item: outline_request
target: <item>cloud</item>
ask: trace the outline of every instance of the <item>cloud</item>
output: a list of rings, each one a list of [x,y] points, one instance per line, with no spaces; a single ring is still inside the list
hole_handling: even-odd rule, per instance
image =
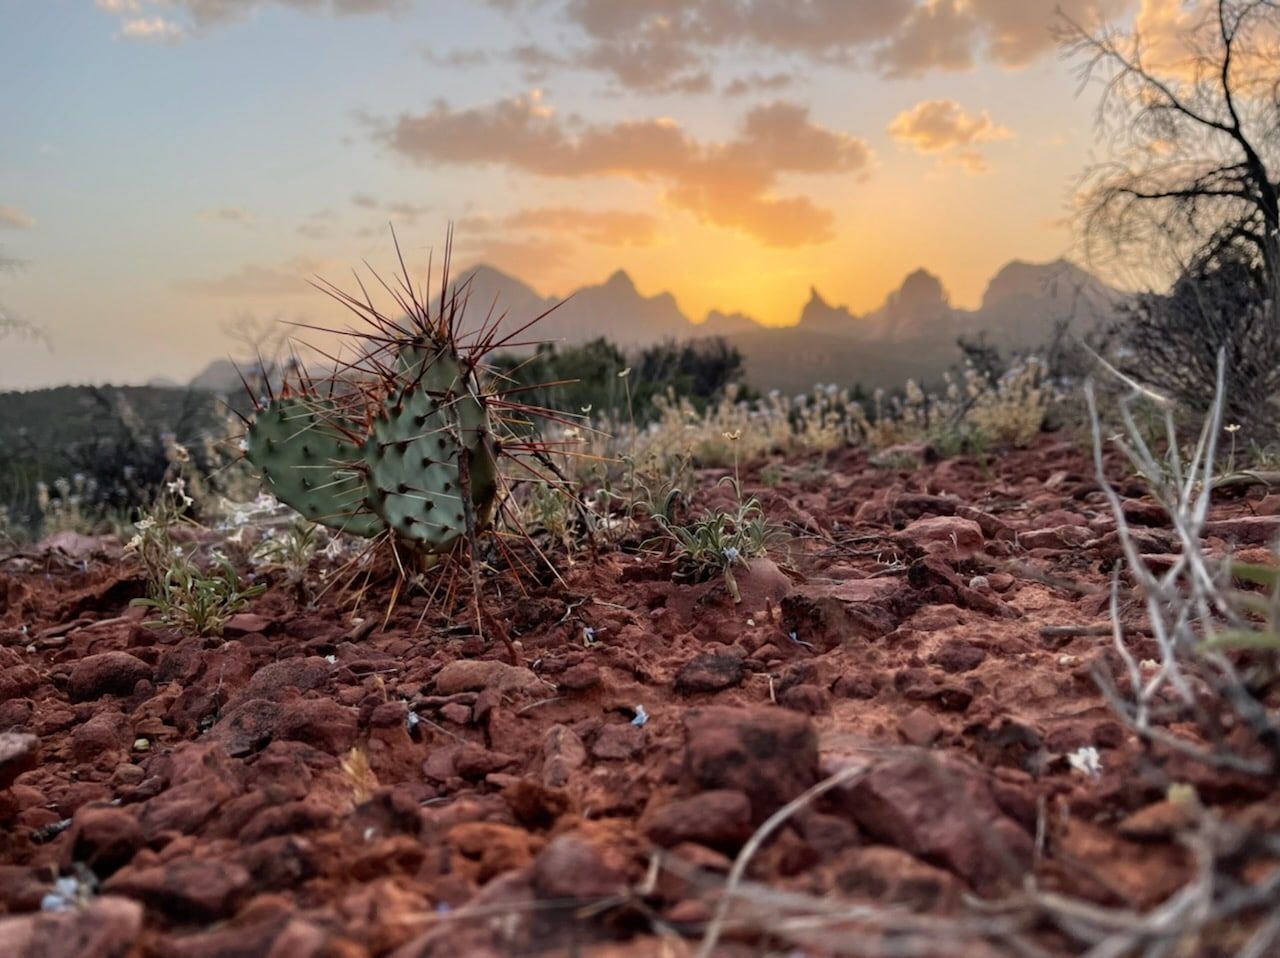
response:
[[[209,297],[237,297],[241,298],[286,296],[308,293],[307,281],[314,276],[335,268],[335,264],[329,261],[307,257],[298,257],[278,266],[245,265],[235,272],[216,277],[186,280],[182,285],[188,291]]]
[[[990,171],[990,165],[985,157],[979,151],[966,149],[943,156],[941,162],[945,165],[958,167],[972,175],[980,175]]]
[[[503,217],[473,216],[461,218],[456,224],[459,236],[471,236],[525,230],[576,236],[592,244],[611,246],[650,246],[657,238],[658,218],[646,213],[618,210],[590,210],[566,207],[523,208]]]
[[[897,78],[918,77],[932,70],[955,72],[967,70],[973,66],[979,26],[968,10],[952,0],[936,0],[918,6],[903,23],[872,55],[873,62],[888,76]]]
[[[261,9],[276,7],[316,14],[337,15],[363,15],[399,12],[412,6],[412,0],[94,0],[97,8],[121,18],[120,36],[130,39],[174,42],[196,32],[248,18]],[[182,14],[181,20],[169,15]]]
[[[785,72],[778,72],[767,74],[754,72],[747,75],[735,78],[724,87],[722,92],[725,96],[734,97],[762,91],[775,92],[791,87],[796,83],[796,78],[793,74]]]
[[[423,114],[403,114],[391,122],[375,121],[375,136],[390,149],[418,165],[445,163],[501,166],[515,171],[556,178],[617,177],[663,186],[665,200],[709,223],[746,232],[769,245],[792,246],[831,239],[834,216],[805,197],[777,197],[774,191],[782,174],[850,174],[864,171],[872,155],[865,141],[815,124],[802,106],[781,102],[755,108],[744,117],[738,137],[726,142],[702,142],[689,135],[675,121],[661,117],[601,124],[564,124],[536,93],[457,111],[441,100]]]
[[[911,144],[920,153],[936,153],[963,146],[1011,138],[1013,132],[993,122],[986,109],[976,116],[969,114],[958,102],[940,99],[924,101],[896,116],[889,126],[889,133],[897,140]]]
[[[0,228],[9,229],[33,229],[36,225],[36,221],[31,215],[18,208],[0,204]]]
[[[513,16],[528,8],[540,21],[557,19],[582,33],[587,46],[569,55],[544,54],[534,73],[544,78],[554,66],[585,67],[609,73],[624,87],[647,92],[707,92],[703,79],[718,52],[748,48],[756,58],[771,55],[872,67],[891,77],[917,77],[932,71],[967,71],[982,59],[1010,68],[1022,67],[1054,47],[1052,31],[1059,11],[1088,23],[1132,12],[1139,0],[814,0],[651,0],[641,3],[612,0],[487,0],[487,4]],[[1142,0],[1146,3],[1175,3],[1179,0]],[[737,85],[733,95],[747,92]]]
[[[451,68],[465,68],[484,65],[490,62],[491,56],[489,51],[478,48],[456,48],[447,52],[442,53],[429,49],[423,52],[424,59],[433,65]]]
[[[540,83],[558,69],[584,69],[608,74],[624,89],[648,93],[705,93],[714,88],[705,58],[684,40],[667,37],[664,29],[648,30],[635,36],[593,41],[583,46],[558,52],[536,44],[524,44],[511,48],[502,59],[520,65],[525,82]]]
[[[197,218],[204,222],[228,224],[252,229],[256,224],[256,220],[251,212],[241,207],[223,207],[201,211]]]
[[[149,41],[173,42],[183,38],[184,29],[176,22],[158,16],[145,18],[140,17],[123,20],[119,36],[129,39]]]
[[[360,209],[378,211],[385,217],[399,223],[410,225],[416,224],[420,217],[431,211],[432,206],[404,201],[384,201],[370,194],[364,193],[356,193],[351,196],[351,203]]]

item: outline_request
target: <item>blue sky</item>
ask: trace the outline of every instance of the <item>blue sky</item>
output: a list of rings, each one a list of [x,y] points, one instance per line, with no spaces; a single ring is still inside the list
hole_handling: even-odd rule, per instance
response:
[[[315,272],[342,282],[365,257],[380,270],[392,268],[388,220],[420,266],[454,222],[459,260],[490,262],[552,295],[626,268],[647,295],[668,289],[695,320],[712,308],[746,312],[772,324],[794,322],[812,284],[829,300],[868,310],[918,265],[937,273],[960,305],[973,305],[993,272],[1010,259],[1048,260],[1072,250],[1066,221],[1074,182],[1093,154],[1092,92],[1077,97],[1074,77],[1051,43],[1054,0],[645,0],[0,0],[0,130],[0,251],[23,265],[0,279],[0,298],[11,312],[43,326],[53,347],[9,341],[0,350],[0,390],[69,381],[182,380],[231,348],[223,324],[238,314],[335,321],[335,307],[304,283]],[[1179,5],[1168,0],[1104,0],[1107,15],[1156,18]]]

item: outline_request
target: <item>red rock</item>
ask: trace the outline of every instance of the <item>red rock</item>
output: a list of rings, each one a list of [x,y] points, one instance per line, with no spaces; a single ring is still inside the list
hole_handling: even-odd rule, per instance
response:
[[[520,828],[498,823],[482,822],[472,822],[456,825],[448,831],[448,840],[462,857],[472,864],[476,881],[484,883],[503,873],[526,867],[541,846],[542,840]]]
[[[458,725],[469,725],[474,715],[472,707],[459,702],[451,702],[441,707],[440,714],[446,720]]]
[[[357,715],[355,710],[341,706],[329,699],[320,698],[291,702],[282,709],[277,726],[278,736],[283,739],[303,742],[329,754],[336,755],[349,750],[354,744],[358,729]]]
[[[40,673],[34,667],[27,665],[16,665],[0,670],[0,702],[6,702],[26,696],[38,689],[41,683]]]
[[[577,833],[567,833],[555,837],[540,854],[534,864],[532,877],[535,890],[541,899],[558,899],[598,900],[623,893],[627,885],[625,861],[616,849],[607,848]]]
[[[68,695],[73,702],[95,700],[107,694],[121,696],[129,695],[140,680],[151,680],[153,672],[152,667],[140,659],[126,652],[112,651],[88,656],[77,663],[71,672],[68,683]]]
[[[116,873],[103,884],[104,891],[139,899],[179,921],[211,921],[230,915],[251,887],[250,874],[242,866],[218,860],[183,859],[165,864],[148,867],[129,866]]]
[[[591,745],[591,755],[595,758],[605,760],[624,760],[630,758],[643,749],[646,741],[646,733],[644,728],[628,724],[609,724],[600,728]]]
[[[493,688],[506,692],[547,692],[547,686],[530,670],[494,660],[479,660],[463,659],[448,663],[435,674],[434,681],[435,693],[442,695]]]
[[[810,715],[817,715],[822,714],[830,710],[830,703],[827,693],[815,685],[802,683],[783,690],[778,696],[778,704],[788,709]]]
[[[916,707],[899,721],[899,733],[907,743],[921,747],[928,747],[935,743],[941,736],[943,732],[942,725],[933,713],[922,707]]]
[[[223,632],[224,636],[240,636],[253,633],[265,634],[270,630],[273,624],[272,620],[261,615],[247,612],[232,614],[224,623]]]
[[[454,769],[458,775],[471,781],[477,781],[492,773],[497,772],[514,764],[515,760],[512,756],[488,749],[478,744],[469,743],[461,746],[455,754],[453,760]]]
[[[555,725],[548,729],[544,738],[543,749],[544,760],[542,774],[543,784],[553,788],[564,786],[569,780],[573,772],[585,764],[587,756],[586,749],[580,737],[572,730],[564,725]]]
[[[49,890],[50,869],[46,867],[2,864],[0,868],[0,915],[38,910],[43,897]]]
[[[8,788],[19,775],[36,767],[39,757],[39,740],[35,735],[13,732],[0,733],[0,790]]]
[[[961,518],[971,520],[978,524],[984,536],[989,540],[1012,541],[1015,537],[1015,531],[1009,524],[985,511],[966,505],[957,505],[954,514]]]
[[[981,893],[990,893],[1020,879],[1031,865],[1032,839],[997,807],[985,775],[962,762],[938,756],[911,753],[876,766],[840,792],[845,796],[844,807],[859,827],[873,838],[953,871]]]
[[[144,842],[143,830],[134,815],[122,808],[108,807],[82,807],[73,818],[70,841],[65,851],[63,865],[68,869],[75,863],[84,863],[100,877],[106,877],[128,863]]]
[[[1268,545],[1280,538],[1280,516],[1260,515],[1206,521],[1203,528],[1203,533],[1206,537],[1215,536],[1239,545]]]
[[[981,527],[975,521],[954,516],[939,516],[915,520],[898,534],[898,538],[924,551],[938,554],[952,561],[967,558],[984,548],[985,540]]]
[[[833,868],[839,890],[853,897],[906,906],[923,911],[948,910],[959,902],[964,890],[962,884],[950,873],[924,863],[899,849],[881,846],[853,847],[842,853]]]
[[[840,698],[859,699],[865,700],[873,698],[879,693],[871,677],[863,674],[846,674],[838,677],[832,685],[832,693]]]
[[[601,682],[601,676],[598,667],[591,663],[583,662],[568,668],[560,677],[556,687],[563,691],[584,691],[599,686]]]
[[[672,801],[658,807],[647,815],[646,835],[657,844],[669,848],[687,841],[722,849],[735,850],[752,835],[751,802],[747,795],[740,791],[723,789],[706,791],[690,798]]]
[[[259,698],[276,699],[287,689],[306,691],[320,688],[326,684],[336,667],[319,655],[271,663],[256,671],[241,694],[245,698]]]
[[[1019,531],[1017,538],[1018,544],[1025,549],[1044,549],[1062,551],[1078,548],[1093,539],[1093,532],[1086,527],[1070,524],[1053,527]]]
[[[78,958],[124,958],[135,953],[133,949],[141,931],[144,910],[137,902],[114,896],[102,896],[83,907],[54,912],[46,912],[0,920],[0,954],[17,958],[57,958],[62,955]]]
[[[94,715],[87,721],[75,727],[71,733],[72,753],[79,761],[90,762],[105,754],[109,756],[129,747],[133,740],[127,718],[120,713],[113,711],[104,711]]]
[[[715,692],[741,684],[745,673],[744,664],[745,657],[739,649],[698,654],[682,666],[675,677],[675,689],[682,693]]]
[[[987,653],[976,646],[961,639],[947,639],[929,660],[949,673],[958,673],[970,671],[978,666],[985,660]]]
[[[747,794],[751,802],[753,822],[758,824],[774,811],[815,783],[818,775],[817,733],[809,719],[794,712],[767,708],[743,709],[724,707],[709,707],[690,711],[685,717],[686,747],[681,777],[684,788],[689,793],[713,789],[737,789]]]

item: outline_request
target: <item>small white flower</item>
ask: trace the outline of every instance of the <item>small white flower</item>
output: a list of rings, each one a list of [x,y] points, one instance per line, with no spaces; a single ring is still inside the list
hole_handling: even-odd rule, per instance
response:
[[[324,657],[329,664],[337,664],[337,659],[335,654],[331,654]]]
[[[1067,755],[1067,759],[1072,768],[1090,778],[1096,778],[1100,776],[1102,771],[1102,765],[1098,751],[1094,746],[1084,746]]]

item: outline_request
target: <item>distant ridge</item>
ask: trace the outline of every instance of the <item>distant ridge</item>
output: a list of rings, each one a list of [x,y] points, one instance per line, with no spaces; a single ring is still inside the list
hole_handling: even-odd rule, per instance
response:
[[[744,313],[709,312],[702,323],[692,322],[669,291],[643,296],[626,270],[616,270],[602,282],[576,289],[564,297],[544,296],[526,282],[484,263],[459,271],[456,279],[468,298],[467,321],[475,329],[491,315],[508,317],[501,327],[510,330],[544,312],[548,315],[519,339],[526,345],[534,340],[573,344],[602,336],[627,349],[663,340],[722,336],[743,350],[751,383],[758,388],[801,389],[817,381],[892,387],[908,376],[931,379],[958,359],[957,337],[985,334],[989,342],[1006,349],[1033,349],[1043,347],[1061,322],[1082,330],[1112,318],[1123,296],[1074,263],[1061,259],[1041,264],[1012,260],[989,280],[977,310],[955,309],[940,278],[924,269],[912,270],[878,308],[862,316],[828,301],[812,286],[794,327],[767,327]],[[230,362],[220,359],[194,378],[191,385],[221,393],[240,387]]]

